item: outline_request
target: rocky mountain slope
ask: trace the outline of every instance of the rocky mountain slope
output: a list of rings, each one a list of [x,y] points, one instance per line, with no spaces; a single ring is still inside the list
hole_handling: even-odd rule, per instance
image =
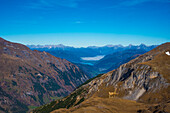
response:
[[[136,112],[140,113],[165,112],[170,112],[169,105],[170,99],[170,56],[164,52],[170,51],[170,44],[169,42],[159,46],[152,50],[136,58],[114,70],[90,80],[73,92],[67,97],[57,101],[53,101],[53,102],[46,105],[38,108],[33,111],[34,113],[38,113],[59,112],[63,111],[64,112],[91,112],[92,109],[95,112],[104,112],[100,109],[105,109],[104,111],[108,113],[116,112],[116,110],[120,110],[120,106],[125,106],[129,107],[123,112]],[[109,92],[116,92],[116,97],[107,99],[109,96]],[[114,101],[117,98],[123,98],[122,102],[118,101]],[[131,104],[134,102],[138,102],[130,107],[127,103]],[[134,101],[132,102],[127,102],[126,99]],[[93,107],[94,103],[97,103],[97,105]],[[144,105],[139,104],[144,102]],[[113,100],[115,103],[111,104]]]
[[[15,43],[10,42],[0,38],[0,113],[6,113],[10,112],[15,113],[23,113],[27,111],[31,108],[35,106],[39,106],[43,104],[47,103],[53,100],[53,99],[60,98],[67,95],[71,92],[77,87],[81,84],[85,82],[88,78],[77,66],[64,59],[57,58],[46,52],[41,52],[36,50],[32,51],[27,47],[21,44]]]

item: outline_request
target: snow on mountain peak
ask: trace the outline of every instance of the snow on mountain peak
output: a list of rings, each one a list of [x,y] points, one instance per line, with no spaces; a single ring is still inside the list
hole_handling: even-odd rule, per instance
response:
[[[165,53],[169,56],[170,56],[170,52],[168,51],[166,52]]]

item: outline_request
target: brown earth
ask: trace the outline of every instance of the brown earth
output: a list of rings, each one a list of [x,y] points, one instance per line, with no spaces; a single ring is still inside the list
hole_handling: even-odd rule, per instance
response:
[[[135,101],[123,99],[114,97],[115,98],[105,98],[95,97],[91,97],[91,98],[85,101],[81,104],[75,107],[68,109],[61,109],[50,112],[53,113],[154,113],[163,112],[167,113],[170,112],[170,103],[164,104],[157,104],[151,105],[149,104],[139,103]]]
[[[25,112],[29,110],[29,106],[38,106],[42,105],[51,101],[55,98],[68,95],[71,92],[77,87],[89,78],[75,65],[66,60],[55,57],[50,54],[45,52],[33,51],[27,47],[21,44],[15,43],[10,42],[0,38],[0,112],[11,112],[15,113],[21,112]]]

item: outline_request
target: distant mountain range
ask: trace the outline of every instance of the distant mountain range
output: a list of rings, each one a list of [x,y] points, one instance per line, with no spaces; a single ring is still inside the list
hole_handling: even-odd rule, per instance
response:
[[[129,49],[139,49],[143,50],[142,49],[146,51],[149,51],[157,46],[158,45],[154,45],[148,46],[144,44],[138,45],[132,45],[130,44],[129,46],[115,45],[108,45],[101,47],[96,46],[82,47],[78,48],[67,46],[65,46],[61,44],[57,45],[27,45],[28,48],[29,46],[29,48],[34,50],[34,49],[42,51],[47,51],[51,52],[52,50],[52,52],[60,50],[72,53],[78,56],[79,57],[93,57],[99,55],[106,55],[111,54],[118,51],[121,51]],[[72,62],[74,61],[73,59]],[[80,54],[77,54],[78,53]]]
[[[59,45],[27,45],[30,49],[34,50],[45,51],[55,56],[60,58],[65,59],[73,63],[75,63],[87,74],[92,77],[96,76],[98,74],[107,72],[117,68],[118,67],[122,64],[127,62],[134,58],[151,50],[156,47],[158,46],[156,45],[147,46],[143,44],[137,46],[133,45],[126,46],[118,45],[108,45],[101,47],[93,46],[77,48],[73,47],[65,46],[61,44]],[[99,60],[84,60],[85,58],[83,57],[86,57],[86,59],[94,59],[90,57],[94,57],[95,58],[97,56],[105,56],[105,57]],[[90,66],[91,68],[91,70],[90,71],[89,68]],[[87,69],[89,71],[87,73]],[[89,63],[91,66],[88,65]]]
[[[101,113],[105,112],[106,113],[169,113],[170,111],[170,72],[169,74],[170,68],[170,57],[169,53],[170,49],[170,42],[161,45],[146,53],[120,66],[116,69],[104,74],[101,74],[87,81],[78,88],[68,96],[62,99],[55,101],[43,106],[37,108],[33,110],[33,113],[82,113],[80,112],[95,113],[93,112]],[[119,55],[124,55],[121,53],[117,53],[119,57]]]
[[[0,38],[0,113],[24,113],[33,107],[42,105],[56,99],[61,97],[66,96],[70,93],[76,88],[87,80],[90,78],[79,68],[75,65],[68,61],[64,59],[58,58],[46,52],[41,52],[36,50],[32,51],[27,47],[21,44],[15,43],[10,42]]]

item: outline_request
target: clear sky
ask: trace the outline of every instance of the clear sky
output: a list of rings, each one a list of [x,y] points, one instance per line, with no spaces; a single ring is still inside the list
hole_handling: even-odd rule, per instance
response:
[[[170,42],[170,0],[0,0],[0,37],[4,38],[8,40],[25,44],[42,44],[40,45],[50,44],[54,45],[58,44],[62,44],[70,46],[74,46],[78,47],[85,46],[93,46],[91,45],[102,46],[108,44],[120,44],[125,45],[132,44],[137,45],[143,43],[148,45],[155,44],[160,44],[166,42]]]

